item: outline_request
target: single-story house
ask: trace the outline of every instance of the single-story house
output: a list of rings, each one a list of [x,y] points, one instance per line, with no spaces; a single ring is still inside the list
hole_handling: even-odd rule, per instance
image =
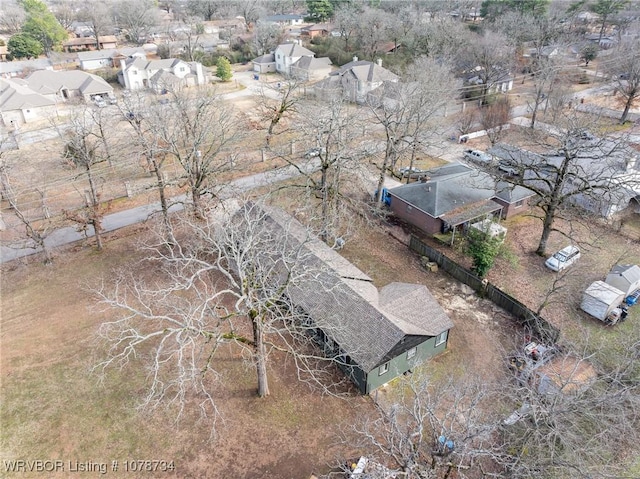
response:
[[[98,49],[98,44],[95,37],[82,37],[78,38],[74,38],[62,43],[64,52],[76,52],[88,50],[94,50]],[[105,35],[99,37],[100,49],[114,49],[117,45],[117,38],[113,35]]]
[[[27,84],[32,91],[50,97],[50,98],[63,101],[75,97],[82,97],[84,101],[90,101],[96,96],[113,96],[113,89],[105,80],[98,76],[85,72],[76,70],[70,71],[54,71],[40,70],[33,73],[26,78]]]
[[[77,53],[79,64],[81,69],[87,71],[112,67],[118,68],[120,65],[120,60],[133,57],[146,58],[147,52],[144,47],[131,47],[133,48],[108,49],[80,52]]]
[[[325,37],[329,35],[332,29],[329,24],[325,23],[315,24],[304,27],[300,29],[300,35],[311,39],[318,37]]]
[[[417,227],[426,233],[433,234],[454,230],[460,227],[465,227],[486,217],[493,216],[507,218],[527,211],[526,201],[535,195],[525,188],[498,181],[490,175],[462,163],[452,163],[441,167],[425,171],[422,179],[418,182],[404,185],[388,190],[391,211],[398,217]]]
[[[628,208],[637,209],[640,204],[640,163],[638,159],[639,153],[629,145],[619,140],[594,138],[586,139],[563,137],[567,150],[572,156],[568,164],[562,152],[553,151],[543,155],[531,152],[512,145],[500,144],[487,151],[502,163],[520,173],[520,184],[541,189],[548,188],[549,182],[553,184],[560,173],[564,175],[563,194],[570,193],[572,189],[579,188],[568,200],[572,204],[585,210],[607,218]],[[589,188],[584,189],[584,182],[588,182]]]
[[[206,79],[202,64],[195,62],[186,62],[180,59],[148,60],[141,58],[129,58],[120,62],[121,70],[118,75],[118,80],[126,89],[135,90],[146,88],[153,89],[157,94],[173,88],[205,85]]]
[[[307,49],[296,43],[286,43],[278,45],[274,52],[277,72],[287,76],[291,75],[291,66],[303,57],[314,57],[315,53]]]
[[[37,93],[30,89],[26,81],[21,79],[0,79],[0,117],[4,126],[8,127],[12,126],[15,127],[28,122],[44,118],[55,113],[56,104],[56,100],[44,95]]]
[[[514,78],[511,72],[505,70],[501,70],[492,84],[489,89],[489,93],[505,93],[513,88],[513,84]],[[483,85],[484,81],[483,80],[482,73],[484,69],[480,66],[476,66],[476,67],[462,74],[463,81],[465,85]]]
[[[610,285],[623,292],[626,296],[640,288],[640,266],[636,265],[615,265],[611,270],[606,277],[605,282]]]
[[[276,14],[278,15],[273,15],[262,18],[260,21],[271,23],[276,23],[282,26],[289,26],[300,25],[304,23],[304,16],[297,14]]]
[[[339,366],[357,386],[361,393],[367,394],[446,349],[450,330],[453,326],[451,319],[424,285],[393,282],[378,290],[371,278],[317,238],[311,236],[303,225],[280,209],[261,206],[266,215],[258,214],[280,238],[287,231],[292,248],[304,247],[305,265],[314,272],[312,281],[298,283],[287,288],[286,294],[293,306],[303,313],[304,323],[309,333],[322,348],[326,356],[336,359]]]
[[[38,59],[6,62],[0,62],[0,77],[5,78],[11,78],[23,76],[27,72],[35,70],[48,70],[53,71],[54,68],[50,58],[36,58]]]
[[[314,90],[317,97],[322,98],[334,98],[340,95],[352,102],[359,103],[364,103],[371,92],[382,85],[386,82],[397,82],[400,78],[390,71],[382,67],[382,59],[375,62],[357,60],[359,59],[355,56],[352,62],[345,64],[338,70],[330,73],[328,77],[314,85]]]
[[[276,66],[275,57],[274,53],[264,55],[260,56],[252,60],[253,67],[253,71],[260,73],[269,73],[276,72]]]
[[[290,69],[291,76],[303,81],[316,81],[326,77],[331,71],[331,60],[327,57],[318,58],[312,57],[304,56],[292,65]]]

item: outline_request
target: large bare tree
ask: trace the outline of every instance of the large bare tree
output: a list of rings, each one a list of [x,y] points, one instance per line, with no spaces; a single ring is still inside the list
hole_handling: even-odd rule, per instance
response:
[[[628,204],[629,191],[639,187],[637,175],[633,175],[635,154],[623,138],[596,138],[588,129],[589,123],[571,108],[560,113],[555,126],[541,130],[533,130],[528,138],[533,149],[546,151],[546,155],[534,155],[515,147],[504,148],[501,163],[517,174],[502,179],[510,184],[524,186],[536,194],[535,204],[540,210],[543,227],[536,253],[544,256],[551,231],[560,231],[554,225],[557,218],[571,219],[572,215],[564,216],[576,206],[596,216],[609,216]]]
[[[374,123],[383,129],[385,141],[385,151],[377,186],[377,202],[381,202],[383,185],[386,174],[395,170],[397,162],[404,155],[408,155],[412,168],[418,148],[428,146],[437,134],[442,133],[442,125],[436,119],[444,114],[444,110],[453,97],[456,83],[447,65],[421,56],[409,70],[405,78],[397,84],[387,83],[368,97],[368,102]]]
[[[624,109],[619,122],[623,124],[627,119],[629,111],[640,93],[640,43],[635,42],[629,45],[623,45],[616,53],[611,63],[610,72],[614,80],[617,92],[624,98]]]
[[[194,213],[201,215],[203,210],[201,199],[204,195],[214,195],[218,175],[231,167],[228,157],[234,147],[238,145],[243,132],[240,122],[231,105],[224,103],[214,90],[199,88],[196,93],[183,90],[175,90],[170,93],[171,102],[164,106],[162,120],[155,125],[154,129],[162,144],[162,152],[172,156],[182,167],[185,181],[189,189]]]
[[[215,416],[216,351],[221,343],[232,343],[247,353],[246,357],[256,370],[257,392],[261,398],[269,395],[268,369],[270,353],[277,350],[292,358],[301,379],[330,390],[332,371],[326,367],[339,359],[337,352],[326,355],[314,345],[311,331],[319,325],[311,322],[292,300],[302,290],[315,291],[336,286],[330,273],[308,245],[318,240],[304,227],[282,212],[254,203],[243,203],[239,208],[231,201],[219,206],[205,221],[194,222],[186,215],[178,241],[168,249],[163,235],[145,246],[150,258],[144,263],[156,266],[130,269],[113,282],[105,281],[96,291],[100,301],[107,309],[120,311],[120,317],[101,326],[99,333],[107,346],[107,357],[96,366],[101,370],[124,365],[140,354],[151,372],[147,392],[142,401],[143,408],[151,408],[167,402],[177,404],[179,413],[187,405],[190,390],[202,398],[202,411]],[[145,278],[139,271],[148,271],[149,277]]]

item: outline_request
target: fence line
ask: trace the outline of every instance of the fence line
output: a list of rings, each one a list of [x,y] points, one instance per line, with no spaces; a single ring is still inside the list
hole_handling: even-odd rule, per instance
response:
[[[454,278],[469,286],[474,290],[514,316],[525,326],[529,328],[545,341],[554,342],[558,339],[560,331],[543,318],[516,299],[496,286],[479,278],[473,273],[449,258],[444,254],[420,241],[416,236],[412,235],[410,241],[409,248],[422,256],[426,256]]]

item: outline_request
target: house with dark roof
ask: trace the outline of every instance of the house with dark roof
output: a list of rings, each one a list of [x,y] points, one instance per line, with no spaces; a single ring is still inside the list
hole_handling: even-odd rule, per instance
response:
[[[195,62],[186,62],[182,60],[173,58],[149,61],[145,58],[133,57],[120,61],[121,70],[118,75],[118,80],[126,89],[135,90],[146,88],[153,90],[158,93],[175,88],[204,85],[206,80],[202,64]]]
[[[334,98],[337,96],[341,96],[352,102],[359,103],[364,103],[371,92],[381,86],[386,82],[398,82],[399,77],[390,71],[382,67],[382,59],[375,62],[357,60],[359,59],[355,56],[352,62],[345,64],[338,70],[330,73],[328,77],[317,83],[314,87],[315,94],[320,98]]]
[[[470,224],[489,216],[506,218],[525,212],[527,200],[535,195],[522,186],[514,186],[502,181],[497,180],[491,175],[461,163],[452,163],[441,167],[425,171],[424,175],[418,182],[404,185],[388,190],[390,201],[390,208],[396,216],[415,226],[426,233],[431,234],[446,232],[460,227],[464,228]]]
[[[339,366],[357,386],[361,393],[367,394],[398,376],[411,370],[424,361],[446,349],[450,330],[453,326],[451,319],[424,285],[393,282],[378,290],[371,278],[317,238],[310,236],[308,229],[283,211],[273,207],[251,205],[244,208],[261,208],[266,214],[256,215],[281,237],[286,234],[292,248],[303,248],[309,254],[304,254],[305,267],[314,272],[312,281],[296,283],[288,288],[286,293],[291,304],[304,314],[307,329],[328,357],[335,358]]]

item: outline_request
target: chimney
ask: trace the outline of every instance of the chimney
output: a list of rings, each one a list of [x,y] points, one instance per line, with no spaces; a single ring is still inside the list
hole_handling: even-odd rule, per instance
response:
[[[354,55],[353,58],[353,62],[357,62],[358,61],[358,57]]]
[[[382,67],[382,59],[380,58],[379,57],[376,61],[377,65],[380,67]]]

